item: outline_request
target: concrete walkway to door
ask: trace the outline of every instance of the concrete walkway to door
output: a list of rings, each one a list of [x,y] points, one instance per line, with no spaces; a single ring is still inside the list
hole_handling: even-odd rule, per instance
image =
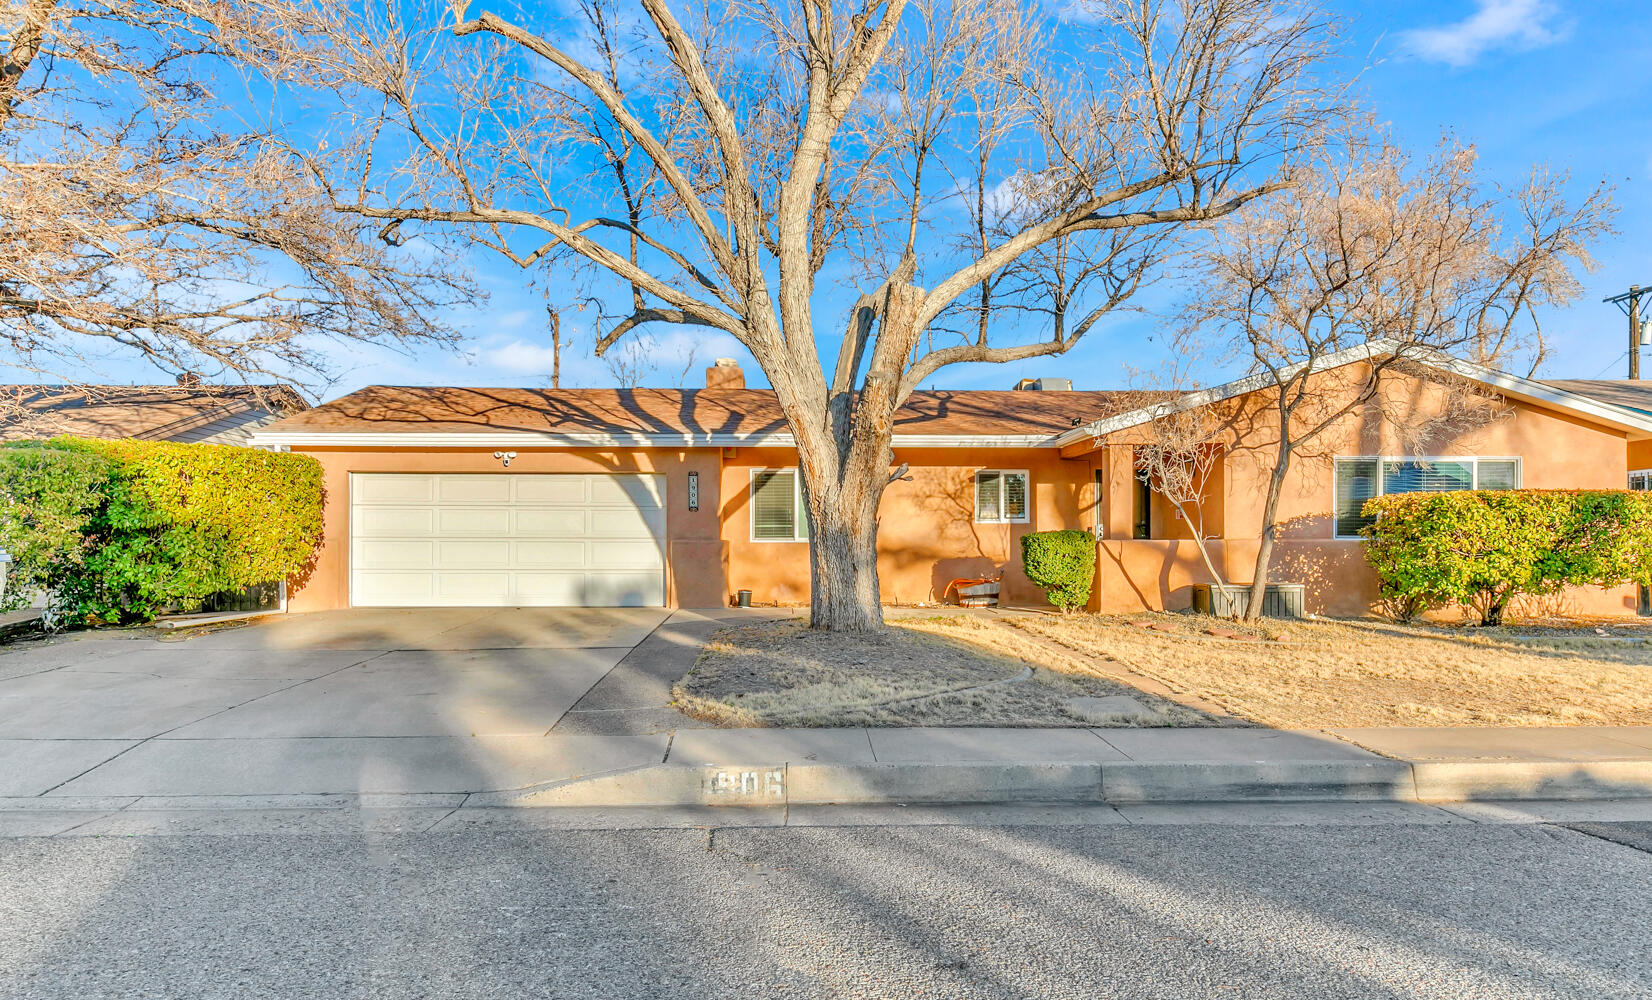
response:
[[[651,733],[632,722],[618,730],[597,723],[560,731],[557,723],[635,651],[647,667],[627,667],[603,691],[630,698],[652,674],[674,680],[691,666],[701,638],[721,625],[715,617],[663,609],[365,609],[274,617],[245,627],[172,640],[144,631],[87,633],[0,649],[0,798],[172,797],[417,794],[439,797],[523,787],[661,762],[673,724]]]

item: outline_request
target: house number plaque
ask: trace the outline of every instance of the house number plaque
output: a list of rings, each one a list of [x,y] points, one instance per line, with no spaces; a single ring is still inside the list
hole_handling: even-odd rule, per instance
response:
[[[687,487],[688,507],[690,511],[697,511],[699,508],[699,478],[698,473],[690,471],[688,475]]]

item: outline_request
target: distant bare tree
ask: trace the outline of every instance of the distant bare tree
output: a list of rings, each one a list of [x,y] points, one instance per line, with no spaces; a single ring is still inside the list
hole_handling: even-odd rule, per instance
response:
[[[339,172],[337,158],[310,163],[336,208],[393,228],[464,227],[474,239],[526,267],[568,254],[605,273],[630,307],[596,339],[600,354],[644,324],[671,324],[730,334],[752,353],[773,388],[795,438],[811,540],[813,626],[856,631],[880,626],[875,537],[883,489],[900,474],[890,444],[895,411],[924,380],[950,364],[1050,357],[1072,349],[1094,322],[991,331],[986,319],[1002,305],[989,292],[1009,268],[1064,240],[1075,260],[1118,261],[1107,249],[1121,234],[1176,230],[1229,213],[1287,184],[1293,156],[1311,146],[1342,101],[1315,76],[1332,28],[1323,14],[1297,0],[1090,0],[1084,22],[1051,30],[1034,0],[750,0],[738,1],[590,0],[577,20],[531,10],[470,15],[459,0],[450,31],[400,5],[313,4],[300,24],[283,5],[248,3],[238,44],[296,86],[329,85],[353,111],[355,171]],[[817,339],[822,276],[856,284],[834,364],[824,364]],[[955,330],[950,319],[971,309],[975,317]]]
[[[397,245],[393,226],[337,210],[331,194],[271,131],[281,123],[250,124],[226,107],[246,100],[248,88],[219,28],[231,5],[203,0],[12,0],[0,8],[0,330],[6,363],[37,375],[73,379],[106,355],[130,352],[171,373],[235,378],[322,370],[325,341],[448,342],[453,336],[440,317],[447,304],[475,297],[446,254]],[[291,20],[291,9],[272,3],[267,10]],[[311,161],[324,163],[329,156],[318,142]]]
[[[628,339],[619,349],[604,354],[603,360],[614,383],[623,389],[633,389],[639,387],[645,379],[657,370],[657,366],[652,359],[655,345],[646,337]]]
[[[1433,381],[1449,399],[1440,418],[1400,429],[1413,437],[1442,432],[1444,422],[1463,428],[1496,416],[1499,409],[1462,381],[1441,380],[1416,363],[1450,355],[1496,367],[1523,353],[1540,359],[1544,349],[1534,306],[1567,303],[1580,291],[1576,270],[1593,268],[1587,247],[1611,231],[1613,212],[1607,188],[1597,187],[1576,205],[1564,200],[1562,179],[1535,172],[1531,182],[1506,197],[1487,196],[1475,176],[1475,151],[1446,140],[1421,164],[1386,142],[1353,142],[1303,168],[1297,185],[1263,207],[1248,207],[1213,226],[1213,241],[1196,253],[1182,335],[1184,347],[1221,341],[1259,377],[1277,434],[1247,615],[1259,615],[1267,582],[1281,490],[1295,453],[1358,410],[1391,413],[1383,395],[1384,377],[1398,370]],[[1355,382],[1325,392],[1319,362],[1328,354],[1370,342],[1383,342]],[[1508,233],[1501,222],[1507,212],[1521,223]]]

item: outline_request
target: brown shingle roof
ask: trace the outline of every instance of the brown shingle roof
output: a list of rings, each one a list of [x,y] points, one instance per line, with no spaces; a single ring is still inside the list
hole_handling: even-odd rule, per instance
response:
[[[193,439],[192,433],[231,416],[251,414],[287,415],[304,409],[307,405],[293,390],[284,386],[92,386],[0,385],[0,441],[66,435],[95,438]]]
[[[265,428],[263,433],[472,433],[482,431],[534,432],[552,434],[734,435],[745,437],[789,432],[774,392],[760,389],[547,389],[372,386],[287,418]],[[1055,435],[1116,410],[1119,393],[1075,391],[931,391],[916,392],[896,416],[896,435]]]
[[[1645,381],[1582,379],[1543,380],[1547,385],[1581,395],[1589,396],[1604,402],[1652,413],[1652,381]]]

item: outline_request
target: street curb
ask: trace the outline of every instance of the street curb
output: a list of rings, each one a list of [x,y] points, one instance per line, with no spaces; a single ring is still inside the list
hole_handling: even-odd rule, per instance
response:
[[[1242,803],[1411,802],[1431,805],[1480,801],[1596,801],[1652,798],[1652,760],[1577,762],[1513,761],[1409,761],[1375,758],[1310,761],[1176,761],[784,763],[732,765],[654,764],[598,773],[519,789],[436,793],[346,792],[299,794],[172,796],[40,796],[0,798],[0,815],[19,812],[148,810],[436,809],[571,807],[743,807],[1014,804],[1143,805]]]
[[[470,796],[467,805],[520,806],[768,806],[1050,802],[1125,804],[1158,803],[1386,801],[1441,802],[1484,800],[1622,799],[1652,797],[1652,761],[1562,763],[1542,762],[1412,762],[1378,759],[1270,762],[1125,762],[795,763],[727,765],[660,765],[526,789]]]
[[[1400,760],[1349,760],[1270,762],[1139,762],[1103,764],[1104,801],[1115,804],[1148,803],[1270,801],[1413,801],[1415,788],[1410,767]]]
[[[1652,796],[1652,761],[1622,761],[1564,762],[1542,761],[1419,761],[1411,764],[1419,802],[1467,801],[1477,799],[1576,800],[1605,799]]]

